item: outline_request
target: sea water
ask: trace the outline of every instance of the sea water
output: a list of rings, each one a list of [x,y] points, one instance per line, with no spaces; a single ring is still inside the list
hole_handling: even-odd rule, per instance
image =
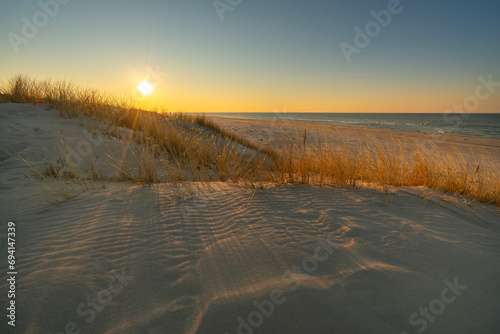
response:
[[[500,138],[500,114],[439,114],[405,113],[304,113],[274,112],[272,113],[207,113],[207,115],[223,117],[228,117],[248,119],[259,119],[264,120],[313,122],[387,129],[420,132],[440,133],[471,136],[495,138]]]

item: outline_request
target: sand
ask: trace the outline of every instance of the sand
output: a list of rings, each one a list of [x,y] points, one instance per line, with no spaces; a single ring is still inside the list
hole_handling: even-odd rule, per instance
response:
[[[489,156],[500,163],[500,138],[489,138],[433,133],[416,132],[340,125],[309,122],[295,122],[275,120],[253,120],[225,117],[212,117],[217,123],[235,132],[259,142],[264,143],[268,142],[275,145],[286,142],[292,137],[301,140],[305,129],[308,142],[321,144],[328,141],[341,139],[351,141],[363,140],[367,142],[378,141],[390,146],[395,144],[399,146],[399,142],[408,147],[416,145],[428,150],[436,150],[448,152],[458,151],[465,155],[470,155],[472,150],[473,154]]]
[[[40,164],[57,156],[53,149],[60,141],[77,144],[88,139],[77,119],[63,119],[45,105],[0,104],[0,198],[2,217],[0,224],[0,253],[6,258],[7,221],[16,222],[17,269],[16,292],[16,328],[7,325],[7,291],[5,259],[0,274],[1,333],[221,333],[498,333],[500,329],[498,310],[500,306],[500,214],[497,207],[432,195],[423,200],[419,195],[426,189],[390,188],[388,194],[374,188],[350,189],[294,185],[270,186],[255,190],[217,181],[209,185],[187,183],[144,186],[129,183],[107,182],[104,187],[88,189],[69,199],[55,199],[47,186],[29,176],[34,174],[21,157]],[[129,146],[116,140],[104,139],[95,148],[98,154],[120,152]],[[226,121],[225,126],[239,128],[241,134],[259,133],[260,125],[252,129],[240,121]]]

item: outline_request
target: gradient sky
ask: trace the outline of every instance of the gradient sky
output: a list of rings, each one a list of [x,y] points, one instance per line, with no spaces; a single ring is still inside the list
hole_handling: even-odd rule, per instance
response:
[[[370,12],[387,9],[389,0],[356,1],[352,0],[270,0],[264,1],[244,0],[220,19],[212,0],[130,1],[73,0],[59,5],[58,12],[32,36],[19,45],[17,54],[9,38],[13,34],[23,37],[23,17],[32,24],[34,15],[43,24],[43,15],[37,0],[18,0],[0,3],[0,80],[22,72],[38,78],[65,79],[120,95],[129,95],[141,102],[165,106],[172,111],[243,112],[259,111],[320,112],[445,112],[476,92],[480,76],[500,82],[500,0],[401,0],[402,12],[392,15],[391,22],[372,38],[369,45],[353,55],[349,64],[339,45],[343,42],[354,45],[355,26],[364,30],[367,23],[374,20]],[[500,86],[486,99],[482,100],[474,112],[500,112]],[[137,92],[137,84],[146,78],[156,87],[152,96],[142,97]],[[40,0],[48,5],[56,0]]]

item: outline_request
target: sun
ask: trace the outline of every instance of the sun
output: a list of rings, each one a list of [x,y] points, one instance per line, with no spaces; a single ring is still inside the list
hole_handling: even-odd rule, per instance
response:
[[[149,95],[151,94],[153,90],[153,86],[151,84],[146,81],[141,81],[143,82],[139,82],[138,86],[138,90],[144,95]]]

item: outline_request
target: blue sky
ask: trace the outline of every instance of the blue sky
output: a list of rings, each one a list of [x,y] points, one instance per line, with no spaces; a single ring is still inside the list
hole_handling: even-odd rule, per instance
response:
[[[366,24],[374,20],[371,11],[387,10],[390,1],[336,1],[314,0],[310,1],[280,0],[258,1],[243,0],[220,18],[212,1],[189,0],[167,1],[94,1],[72,0],[65,4],[58,3],[58,12],[39,28],[35,36],[18,45],[16,53],[11,41],[13,34],[23,37],[23,17],[33,23],[33,16],[43,10],[38,1],[20,1],[0,4],[0,28],[2,35],[0,46],[0,79],[20,72],[42,78],[65,79],[105,90],[118,95],[134,95],[138,82],[147,78],[155,87],[154,94],[141,100],[174,110],[195,111],[271,111],[282,108],[292,111],[372,112],[441,112],[473,93],[478,83],[478,77],[491,75],[500,82],[500,19],[500,3],[496,1],[448,1],[400,0],[400,14],[391,14],[391,21],[372,38],[370,44],[352,56],[349,63],[339,45],[343,42],[354,46],[355,26],[364,31]],[[500,92],[496,92],[475,111],[480,112],[500,111]],[[43,1],[52,11],[56,0]],[[157,73],[158,80],[151,76],[151,69]],[[227,0],[219,1],[229,7]]]

